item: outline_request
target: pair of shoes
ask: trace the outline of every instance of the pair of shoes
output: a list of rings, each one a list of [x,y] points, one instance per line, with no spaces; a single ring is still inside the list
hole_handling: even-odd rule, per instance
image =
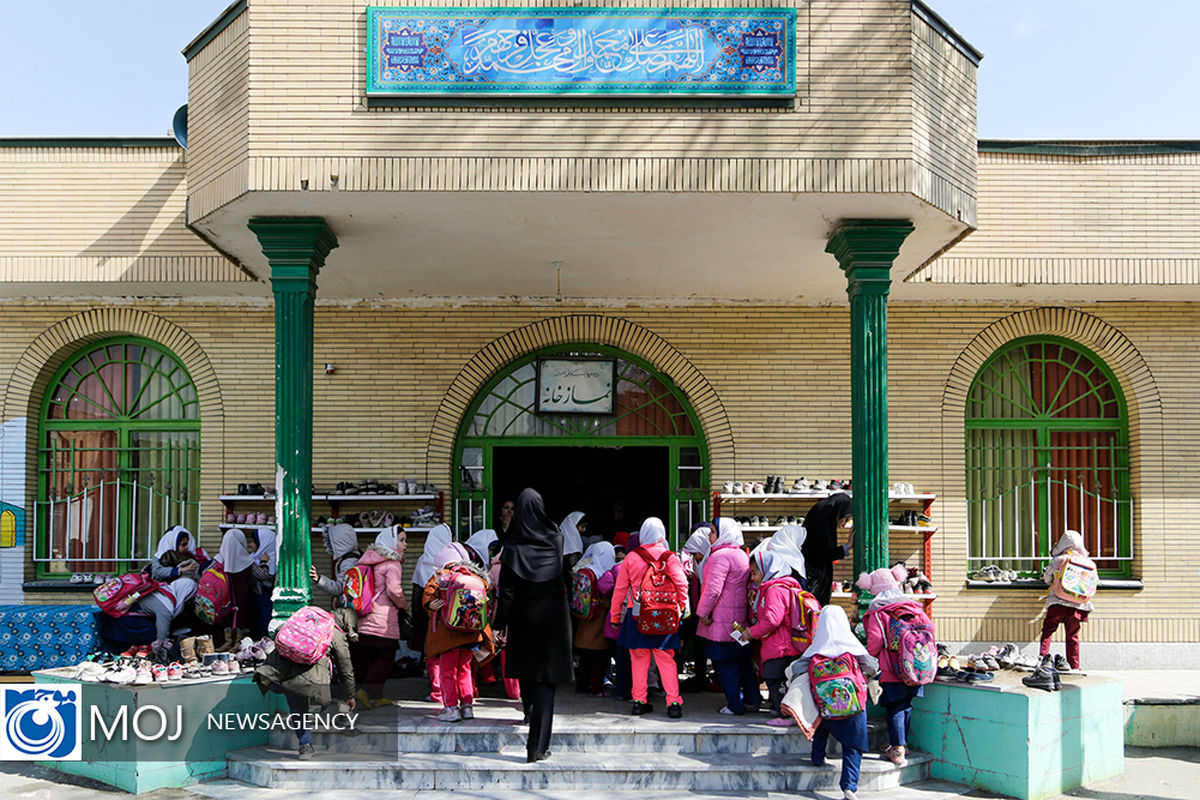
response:
[[[462,715],[458,707],[446,707],[434,717],[437,721],[449,723],[456,723],[462,721]]]
[[[299,746],[297,756],[299,760],[310,760],[314,754],[315,750],[314,745],[310,742]]]
[[[631,710],[631,715],[639,716],[651,713],[654,707],[647,703],[638,701],[634,701]]]
[[[680,719],[682,716],[682,704],[677,702],[668,705],[667,710],[668,717],[672,719]]]
[[[474,720],[473,706],[470,703],[466,703],[459,706],[461,720]]]
[[[796,724],[794,720],[790,717],[781,716],[768,720],[766,724],[775,727],[790,727]]]
[[[901,768],[907,766],[908,762],[906,755],[906,751],[904,747],[889,745],[882,748],[881,753],[885,758],[896,766]]]
[[[989,671],[984,671],[976,669],[964,669],[958,673],[955,679],[958,682],[971,684],[990,681],[994,680],[994,674]]]
[[[984,653],[970,656],[968,662],[968,666],[972,669],[979,671],[989,671],[994,672],[1000,668],[998,661],[990,654]]]

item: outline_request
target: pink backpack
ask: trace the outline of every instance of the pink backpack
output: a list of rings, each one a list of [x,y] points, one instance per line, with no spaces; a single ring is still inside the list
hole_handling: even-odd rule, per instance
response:
[[[93,590],[95,600],[100,609],[107,614],[114,617],[121,617],[128,613],[139,600],[161,589],[161,585],[143,572],[137,572],[110,579]]]
[[[827,719],[840,719],[854,716],[866,709],[866,682],[854,656],[846,652],[834,658],[815,655],[811,658],[809,666],[809,678],[813,697],[820,716]]]
[[[373,569],[369,565],[357,564],[348,570],[345,576],[343,590],[343,598],[345,605],[351,607],[361,615],[369,614],[378,595],[375,589]]]
[[[195,614],[204,622],[211,625],[222,621],[231,616],[236,620],[236,607],[233,601],[232,593],[228,578],[220,562],[214,562],[200,578],[194,602]]]
[[[937,649],[932,623],[923,610],[913,603],[900,603],[877,610],[883,617],[887,648],[891,656],[897,676],[908,686],[919,686],[931,683],[936,678],[937,666]]]
[[[301,608],[285,621],[276,634],[275,642],[280,656],[290,661],[301,664],[314,664],[327,654],[337,626],[331,613],[313,606],[307,606]]]
[[[441,589],[441,597],[445,601],[440,611],[441,621],[449,628],[460,631],[483,632],[489,623],[488,584],[487,579],[474,570],[462,564],[447,566]]]
[[[1083,604],[1089,602],[1098,589],[1098,573],[1095,563],[1088,557],[1076,552],[1069,552],[1052,580],[1051,591],[1054,596],[1070,603]]]

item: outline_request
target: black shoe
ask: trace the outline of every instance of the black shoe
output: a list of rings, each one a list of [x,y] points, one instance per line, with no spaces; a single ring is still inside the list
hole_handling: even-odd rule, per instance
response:
[[[1053,659],[1053,668],[1059,672],[1067,672],[1071,670],[1071,668],[1067,660],[1061,655],[1055,655]]]
[[[1057,673],[1051,669],[1039,666],[1031,675],[1022,679],[1023,684],[1028,687],[1041,689],[1047,691],[1054,691],[1058,688],[1057,683]]]
[[[632,715],[639,716],[651,713],[654,709],[650,704],[634,701],[632,705],[631,712]]]
[[[668,717],[674,719],[680,719],[682,716],[682,703],[671,703],[667,709]]]

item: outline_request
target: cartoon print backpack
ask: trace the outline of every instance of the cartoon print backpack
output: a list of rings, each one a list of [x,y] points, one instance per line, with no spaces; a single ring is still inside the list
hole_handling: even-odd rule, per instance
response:
[[[583,620],[590,620],[599,616],[602,611],[602,597],[599,591],[597,575],[589,568],[583,568],[576,571],[573,577],[570,598],[570,609],[573,617]]]
[[[790,613],[790,626],[792,645],[802,653],[812,642],[812,637],[815,630],[817,618],[821,610],[821,604],[814,595],[802,589],[793,589],[792,593]]]
[[[1063,563],[1054,576],[1051,587],[1053,595],[1063,600],[1073,603],[1087,603],[1094,595],[1098,586],[1098,572],[1095,564],[1090,558],[1078,553],[1068,553]]]
[[[658,558],[654,558],[646,549],[638,547],[638,553],[648,565],[634,601],[638,604],[637,625],[639,632],[648,635],[667,635],[677,633],[680,623],[680,612],[675,585],[671,579],[668,571],[669,559],[676,557],[671,551],[665,550]]]
[[[359,615],[367,615],[372,609],[377,595],[374,583],[374,574],[372,568],[367,565],[357,564],[346,571],[342,594],[343,602],[346,607],[352,607]]]
[[[94,599],[101,610],[112,617],[122,617],[130,611],[133,605],[143,598],[161,589],[161,585],[143,572],[137,572],[110,579],[93,590]]]
[[[834,658],[817,655],[812,657],[809,664],[809,678],[813,697],[821,718],[832,719],[847,718],[865,710],[866,682],[853,655],[844,653]]]
[[[477,632],[483,632],[489,623],[488,580],[473,569],[461,564],[447,567],[440,591],[444,604],[440,610],[441,622],[453,630]]]
[[[276,634],[275,642],[280,656],[292,662],[303,664],[314,664],[326,655],[332,642],[334,631],[337,627],[333,615],[329,612],[313,606],[307,606],[301,608],[285,621]]]
[[[223,570],[223,565],[219,562],[214,562],[202,575],[198,585],[194,602],[194,607],[197,617],[207,624],[215,624],[235,615],[236,610],[228,577]]]
[[[937,652],[932,623],[924,612],[912,604],[899,604],[895,607],[880,610],[886,620],[885,632],[887,649],[891,654],[896,674],[907,686],[919,686],[933,683],[937,669]]]

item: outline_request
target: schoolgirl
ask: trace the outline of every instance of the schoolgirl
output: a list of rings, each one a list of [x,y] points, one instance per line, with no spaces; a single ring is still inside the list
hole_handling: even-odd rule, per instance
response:
[[[476,694],[471,665],[489,658],[494,651],[491,627],[486,622],[486,609],[481,610],[482,624],[480,631],[449,627],[442,612],[453,599],[447,593],[452,590],[456,568],[463,568],[483,582],[484,590],[481,601],[486,607],[488,582],[484,572],[473,565],[470,551],[461,544],[453,543],[443,548],[435,557],[437,568],[427,583],[421,600],[429,615],[429,626],[425,641],[427,662],[436,663],[441,684],[443,709],[435,718],[440,721],[450,723],[473,719],[473,704]]]

